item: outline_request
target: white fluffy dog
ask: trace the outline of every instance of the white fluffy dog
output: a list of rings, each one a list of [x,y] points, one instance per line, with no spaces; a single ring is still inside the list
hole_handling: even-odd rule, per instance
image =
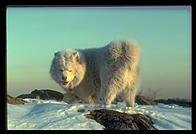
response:
[[[139,79],[138,72],[138,66],[140,51],[139,45],[135,42],[128,40],[116,40],[118,41],[113,41],[104,47],[99,48],[85,49],[67,49],[56,53],[51,65],[50,72],[51,76],[62,88],[66,90],[67,94],[64,98],[67,103],[73,102],[80,99],[88,103],[92,103],[111,104],[117,95],[120,95],[126,103],[128,107],[129,106],[133,107]]]

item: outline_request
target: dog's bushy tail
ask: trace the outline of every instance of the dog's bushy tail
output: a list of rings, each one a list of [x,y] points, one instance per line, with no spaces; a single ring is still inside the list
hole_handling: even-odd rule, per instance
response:
[[[123,46],[122,48],[124,49],[124,53],[125,59],[128,61],[125,63],[129,64],[129,67],[132,71],[137,69],[139,61],[141,49],[139,45],[136,41],[127,40],[123,40],[125,41],[122,41],[122,46]]]
[[[139,62],[140,52],[141,50],[139,45],[136,41],[130,40],[124,40],[120,39],[122,40],[116,40],[112,41],[109,45],[109,52],[110,52],[112,56],[115,61],[119,62],[130,69],[130,70],[135,71],[137,70],[138,62]]]

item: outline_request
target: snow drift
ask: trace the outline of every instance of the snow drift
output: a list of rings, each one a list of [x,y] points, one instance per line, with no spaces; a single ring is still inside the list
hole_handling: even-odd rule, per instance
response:
[[[91,119],[86,118],[84,115],[89,114],[88,110],[92,110],[98,107],[96,105],[88,104],[82,104],[78,103],[74,104],[68,104],[64,102],[59,102],[51,100],[26,99],[25,99],[25,101],[30,102],[23,105],[17,105],[7,104],[7,122],[8,130],[103,130],[104,126]],[[107,109],[110,109],[131,114],[137,113],[146,114],[153,118],[155,127],[160,130],[191,130],[191,112],[192,108],[188,107],[183,107],[176,105],[167,105],[159,103],[159,104],[154,106],[140,105],[135,104],[135,108],[127,108],[124,102],[122,103],[117,103],[117,105],[113,104],[107,107]],[[79,112],[81,108],[85,110],[83,112]]]

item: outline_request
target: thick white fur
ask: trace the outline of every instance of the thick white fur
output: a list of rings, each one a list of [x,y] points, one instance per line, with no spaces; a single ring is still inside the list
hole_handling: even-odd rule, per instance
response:
[[[135,42],[128,40],[116,40],[118,41],[113,41],[104,47],[91,49],[82,49],[68,50],[60,51],[56,53],[51,65],[50,72],[51,76],[61,87],[67,91],[67,95],[65,100],[69,103],[74,101],[73,100],[81,99],[88,103],[92,103],[111,104],[112,102],[118,94],[123,98],[128,106],[134,106],[135,97],[137,89],[139,77],[138,74],[138,66],[140,51],[139,45]],[[68,85],[62,85],[62,76],[66,76],[69,83]],[[66,70],[71,70],[71,73]],[[72,91],[68,90],[72,88]]]

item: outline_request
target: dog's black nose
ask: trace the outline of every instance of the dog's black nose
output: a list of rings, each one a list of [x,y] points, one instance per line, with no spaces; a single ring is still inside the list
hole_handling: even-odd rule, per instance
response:
[[[67,80],[67,77],[66,76],[62,76],[62,80]]]

